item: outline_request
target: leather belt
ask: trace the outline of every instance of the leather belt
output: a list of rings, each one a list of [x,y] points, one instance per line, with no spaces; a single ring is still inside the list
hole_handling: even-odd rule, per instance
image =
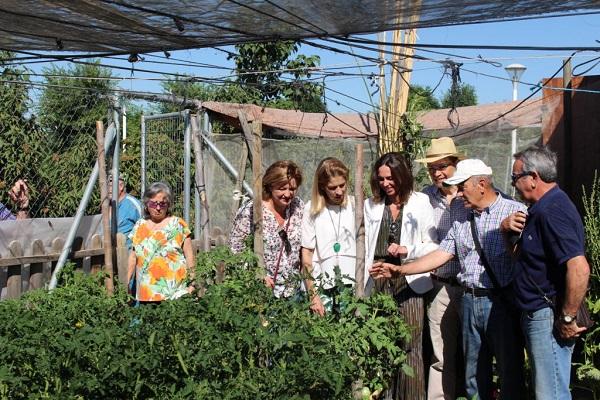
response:
[[[465,293],[473,295],[475,297],[487,297],[493,295],[498,293],[495,289],[481,288],[475,288],[463,287],[463,289]]]
[[[438,281],[442,283],[448,284],[452,286],[461,286],[458,281],[455,277],[450,277],[446,278],[431,274],[430,276],[432,280]]]

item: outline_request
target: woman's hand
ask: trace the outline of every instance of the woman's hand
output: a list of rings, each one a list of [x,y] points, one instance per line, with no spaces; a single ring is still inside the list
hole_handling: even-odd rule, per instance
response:
[[[312,297],[310,306],[310,310],[316,314],[322,317],[325,315],[325,309],[321,299],[319,295],[315,293]]]
[[[403,258],[407,256],[408,252],[407,248],[398,244],[394,243],[391,243],[388,248],[387,250],[389,255],[399,258]]]
[[[400,266],[388,263],[382,262],[375,262],[369,270],[370,275],[375,279],[388,279],[397,274],[400,273]]]
[[[264,279],[265,284],[268,288],[273,289],[274,289],[275,284],[273,278],[269,276],[265,276]]]

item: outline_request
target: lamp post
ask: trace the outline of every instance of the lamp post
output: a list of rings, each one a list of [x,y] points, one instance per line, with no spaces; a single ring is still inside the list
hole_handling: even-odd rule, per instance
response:
[[[513,88],[513,93],[512,100],[515,101],[518,99],[517,85],[526,69],[526,67],[520,64],[511,64],[507,66],[506,65],[505,69],[509,76],[512,82]],[[517,128],[515,127],[511,133],[511,158],[517,151]],[[512,162],[508,164],[512,166]],[[514,187],[513,189],[513,196],[514,194]]]
[[[513,93],[512,100],[515,101],[518,99],[517,85],[521,77],[525,71],[526,67],[520,64],[512,64],[505,67],[505,69],[509,76],[512,82],[513,88]],[[517,149],[517,130],[516,128],[512,130],[511,141],[511,156],[516,153]]]

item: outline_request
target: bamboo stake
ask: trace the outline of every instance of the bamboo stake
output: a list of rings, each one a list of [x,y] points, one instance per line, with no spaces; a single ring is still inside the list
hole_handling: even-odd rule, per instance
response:
[[[103,230],[104,266],[107,277],[105,280],[105,285],[108,293],[112,295],[114,290],[113,283],[113,273],[112,250],[110,220],[110,201],[106,184],[107,180],[106,171],[106,165],[104,145],[104,129],[102,121],[96,121],[96,137],[98,157],[98,167],[101,202],[101,207],[103,226]]]
[[[365,277],[365,229],[363,219],[363,205],[364,201],[363,184],[364,169],[363,150],[363,144],[356,144],[355,167],[355,216],[356,238],[356,261],[355,274],[356,288],[355,293],[358,298],[364,297]]]
[[[253,187],[255,195],[253,205],[253,220],[255,228],[254,235],[254,251],[258,259],[259,266],[264,266],[263,220],[262,205],[262,123],[258,121],[252,121],[252,160],[253,182]]]

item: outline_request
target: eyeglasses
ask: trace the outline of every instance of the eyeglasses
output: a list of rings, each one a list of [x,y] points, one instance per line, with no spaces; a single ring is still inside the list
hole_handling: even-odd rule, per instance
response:
[[[147,202],[147,206],[150,208],[157,209],[165,209],[168,207],[169,203],[166,201],[162,201],[158,202],[150,200]]]
[[[530,171],[524,171],[522,172],[517,174],[513,173],[511,175],[511,185],[514,186],[515,186],[516,182],[523,177],[528,176],[533,176],[534,174],[534,172]]]
[[[291,244],[286,230],[284,229],[280,229],[278,232],[279,235],[283,243],[286,253],[287,254],[291,253]]]
[[[442,163],[444,164],[430,165],[427,168],[430,173],[443,170],[452,165],[454,165],[451,163]]]

